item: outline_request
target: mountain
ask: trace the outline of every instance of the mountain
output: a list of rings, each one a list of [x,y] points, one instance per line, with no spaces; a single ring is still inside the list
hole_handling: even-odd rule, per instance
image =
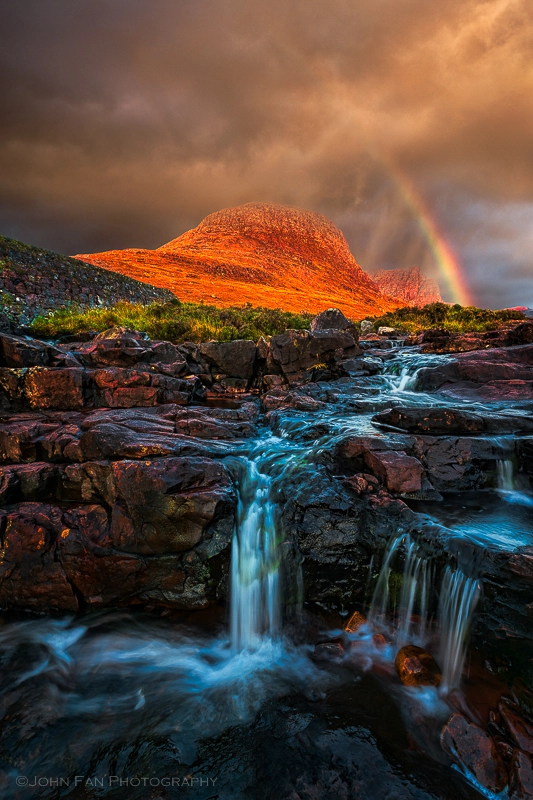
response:
[[[373,274],[372,278],[383,294],[396,298],[403,305],[421,307],[432,302],[442,302],[439,286],[435,280],[425,277],[418,267],[406,269],[381,270]]]
[[[374,282],[356,262],[341,231],[322,214],[278,204],[250,203],[217,212],[208,216],[195,228],[155,250],[141,249],[116,250],[75,256],[86,262],[171,290],[183,301],[203,302],[220,306],[246,304],[295,311],[315,312],[334,306],[355,319],[393,309],[399,304],[382,294]]]

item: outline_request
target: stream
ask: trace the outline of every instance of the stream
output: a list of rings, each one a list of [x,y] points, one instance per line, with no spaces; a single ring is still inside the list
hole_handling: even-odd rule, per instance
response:
[[[483,600],[484,587],[475,554],[533,544],[533,496],[506,451],[512,449],[513,436],[501,437],[495,487],[444,495],[441,502],[420,499],[406,500],[408,506],[474,554],[469,561],[434,559],[426,543],[408,531],[393,532],[383,553],[369,563],[364,600],[357,608],[366,621],[353,632],[343,631],[352,608],[329,609],[306,601],[301,560],[290,556],[281,522],[283,493],[303,465],[318,463],[349,433],[374,437],[386,434],[371,421],[376,412],[394,405],[439,407],[443,396],[414,392],[416,370],[447,360],[448,356],[425,356],[398,348],[388,355],[382,373],[332,382],[338,400],[315,413],[287,410],[272,412],[259,440],[235,442],[234,453],[221,455],[238,489],[238,513],[232,548],[229,603],[203,611],[154,614],[124,610],[58,617],[5,613],[0,631],[3,708],[16,709],[4,720],[0,772],[0,797],[17,799],[170,798],[282,798],[318,800],[325,798],[404,798],[457,800],[498,796],[480,786],[469,771],[452,764],[438,742],[441,729],[453,712],[468,705],[483,719],[506,685],[486,666],[483,652],[469,647],[472,626]],[[400,684],[393,665],[398,648],[410,643],[432,652],[443,674],[440,686],[411,687]],[[445,397],[446,405],[486,413],[513,412],[506,403],[467,403]],[[319,659],[314,648],[324,642],[333,655]],[[336,656],[337,641],[345,642]]]

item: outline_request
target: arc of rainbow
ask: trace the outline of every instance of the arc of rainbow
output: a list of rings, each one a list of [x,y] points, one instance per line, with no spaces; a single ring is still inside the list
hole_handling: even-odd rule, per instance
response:
[[[404,200],[414,215],[433,255],[440,272],[448,288],[453,301],[463,306],[471,306],[475,304],[458,257],[440,230],[437,223],[428,209],[410,178],[398,167],[388,161],[383,163],[387,171],[394,181]]]

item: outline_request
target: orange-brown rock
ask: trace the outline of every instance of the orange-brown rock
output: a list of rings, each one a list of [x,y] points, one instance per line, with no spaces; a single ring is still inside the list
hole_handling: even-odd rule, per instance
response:
[[[442,678],[440,670],[433,656],[422,648],[414,645],[406,645],[399,650],[395,659],[395,668],[403,684],[409,686],[424,686],[429,685],[436,686],[440,685]]]
[[[348,633],[355,633],[360,627],[364,625],[367,621],[365,617],[362,613],[358,611],[354,611],[348,620],[343,629]]]
[[[195,228],[155,250],[130,249],[75,256],[86,262],[171,290],[184,300],[227,306],[249,302],[256,306],[315,313],[331,306],[337,307],[349,317],[356,319],[398,307],[402,304],[381,293],[377,286],[356,262],[342,233],[324,216],[313,212],[278,204],[251,203],[217,212],[208,216]]]
[[[426,278],[417,266],[409,269],[380,270],[372,275],[373,280],[384,294],[391,296],[402,302],[402,305],[423,307],[424,305],[436,302],[442,302],[439,286],[435,280]]]

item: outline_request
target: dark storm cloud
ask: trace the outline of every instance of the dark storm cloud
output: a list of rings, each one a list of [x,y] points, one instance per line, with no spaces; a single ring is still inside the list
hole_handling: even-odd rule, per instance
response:
[[[475,293],[487,303],[517,303],[531,274],[533,245],[524,232],[530,227],[533,198],[532,14],[529,0],[401,0],[152,0],[19,0],[1,4],[3,46],[1,51],[3,120],[0,171],[2,229],[8,234],[67,252],[88,252],[112,247],[157,246],[196,224],[205,215],[220,208],[252,200],[279,201],[323,211],[343,228],[359,261],[368,268],[419,263],[434,271],[430,252],[385,165],[395,163],[411,176],[468,268]],[[508,277],[506,297],[487,278],[481,266],[491,258]],[[515,216],[504,224],[493,209]]]

